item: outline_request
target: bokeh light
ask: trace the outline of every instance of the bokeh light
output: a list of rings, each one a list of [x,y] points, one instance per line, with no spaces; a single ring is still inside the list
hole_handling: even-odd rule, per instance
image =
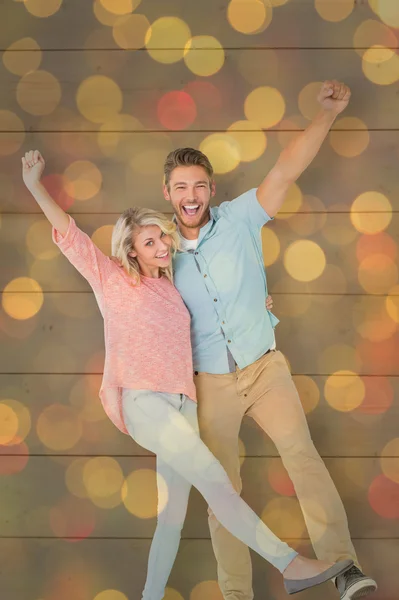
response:
[[[105,10],[116,15],[125,15],[130,13],[137,8],[140,4],[141,0],[99,0],[99,1]]]
[[[14,411],[8,404],[1,400],[0,405],[0,444],[2,445],[9,444],[15,437],[17,433],[19,424],[17,415]]]
[[[113,27],[113,37],[118,46],[124,49],[138,49],[144,47],[147,35],[150,28],[150,23],[145,15],[133,13],[119,18]]]
[[[300,506],[296,499],[288,497],[277,497],[268,502],[262,513],[261,518],[276,535],[281,538],[301,538],[306,530],[305,524]],[[258,543],[261,541],[258,539]]]
[[[388,295],[386,298],[386,308],[387,312],[391,319],[392,319],[397,323],[399,323],[399,285],[396,285],[390,290]]]
[[[95,527],[95,515],[93,507],[88,501],[76,498],[72,496],[68,496],[60,499],[58,503],[50,509],[49,518],[52,531],[59,538],[72,538],[72,541],[86,538],[90,536]]]
[[[399,519],[399,485],[388,478],[384,475],[380,475],[374,479],[370,486],[368,494],[369,503],[374,511],[383,518],[388,519]]]
[[[78,108],[82,115],[91,122],[98,123],[104,123],[109,119],[113,118],[122,108],[123,102],[123,97],[120,87],[111,78],[101,75],[94,75],[84,80],[80,85],[77,92],[76,100]]]
[[[399,484],[399,438],[394,438],[387,443],[382,450],[380,460],[382,469],[385,476],[392,481]]]
[[[189,600],[202,600],[205,598],[208,600],[224,600],[217,581],[210,580],[206,580],[202,581],[194,586],[190,593]]]
[[[122,487],[122,499],[125,506],[129,512],[137,517],[144,519],[149,519],[155,517],[158,510],[157,501],[161,511],[166,506],[168,499],[168,488],[166,483],[162,477],[158,475],[158,488],[157,485],[157,476],[154,470],[148,469],[138,469],[130,474],[126,479]]]
[[[42,58],[42,53],[39,45],[33,38],[27,37],[19,40],[13,43],[7,48],[2,57],[3,63],[7,70],[16,75],[22,76],[31,71],[35,71],[39,68]]]
[[[320,392],[318,387],[314,380],[310,376],[304,375],[294,375],[293,379],[299,395],[305,414],[308,414],[314,410],[318,406],[320,399]]]
[[[381,232],[373,235],[362,235],[359,239],[356,245],[356,256],[360,264],[364,259],[377,254],[382,254],[394,260],[397,258],[398,250],[398,246],[391,236],[385,232]]]
[[[152,23],[145,40],[145,45],[150,56],[155,60],[162,63],[168,64],[177,62],[183,58],[185,50],[184,50],[191,37],[191,30],[185,21],[176,17],[169,16],[165,16],[158,19]]]
[[[43,304],[44,299],[41,287],[37,281],[27,277],[19,277],[9,282],[5,287],[2,296],[2,302],[3,308],[8,315],[14,319],[23,320],[29,319],[36,315],[40,310]]]
[[[0,137],[0,156],[10,155],[16,153],[21,147],[25,138],[24,125],[20,118],[13,112],[6,110],[0,110],[0,128],[3,133]]]
[[[23,110],[29,114],[41,116],[51,114],[58,105],[61,99],[62,93],[60,84],[54,75],[46,71],[38,70],[27,73],[22,77],[17,85],[16,95],[18,103]]]
[[[118,114],[107,120],[107,122],[101,125],[97,137],[97,143],[102,153],[106,156],[115,156],[124,160],[130,159],[131,151],[131,139],[125,134],[128,132],[143,131],[143,126],[139,120],[132,116],[127,114]]]
[[[354,47],[356,51],[360,56],[364,56],[365,50],[375,45],[386,47],[396,47],[398,41],[392,29],[391,29],[382,23],[373,19],[369,19],[361,22],[354,34]]]
[[[234,122],[228,129],[228,132],[235,140],[238,144],[240,149],[240,160],[243,162],[251,162],[258,159],[265,152],[267,144],[266,134],[255,124],[245,120]]]
[[[197,107],[192,97],[186,91],[174,91],[164,94],[159,100],[157,108],[158,121],[166,128],[172,130],[183,130],[189,128],[195,121],[197,114]]]
[[[306,85],[301,91],[298,97],[298,106],[301,113],[306,119],[312,120],[316,115],[320,111],[321,107],[317,99],[319,93],[323,84],[320,80],[316,82],[312,82]]]
[[[354,8],[355,4],[355,0],[340,0],[337,2],[332,2],[324,0],[315,0],[315,7],[320,16],[324,19],[331,22],[338,22],[343,20],[347,18],[352,12]]]
[[[94,243],[102,252],[108,256],[112,255],[111,254],[111,244],[112,234],[114,229],[114,225],[105,225],[96,229],[92,234],[91,238]]]
[[[375,342],[379,342],[387,339],[394,335],[397,329],[397,325],[386,312],[384,304],[384,298],[375,298],[375,302],[371,305],[367,295],[361,299],[354,312],[354,322],[357,332],[365,339]]]
[[[52,241],[52,227],[47,219],[40,219],[32,224],[29,228],[26,235],[26,245],[30,253],[36,258],[43,260],[49,260],[59,255],[59,251],[56,245]]]
[[[29,410],[25,405],[18,401],[13,399],[8,398],[0,400],[0,421],[3,423],[0,427],[0,444],[5,444],[9,446],[13,446],[18,445],[26,439],[31,429],[31,415]],[[16,422],[16,429],[14,432],[14,425]]]
[[[277,214],[276,217],[277,220],[284,220],[289,219],[299,211],[302,207],[302,203],[303,197],[302,192],[298,184],[294,183],[289,188],[281,208]]]
[[[275,88],[266,86],[255,88],[247,97],[244,104],[244,111],[247,119],[256,123],[264,129],[272,127],[278,124],[284,116],[285,110],[285,103],[284,98],[280,92]]]
[[[240,164],[240,147],[234,138],[226,133],[214,133],[207,136],[200,144],[200,149],[209,159],[213,166],[215,174],[222,174],[227,173],[235,169]]]
[[[325,268],[326,264],[326,260],[324,252],[318,244],[310,240],[298,240],[289,245],[284,254],[284,266],[289,275],[295,279],[306,282],[312,281],[321,275]]]
[[[87,161],[75,161],[68,166],[64,172],[65,182],[65,190],[68,195],[78,200],[84,201],[90,199],[98,193],[102,184],[102,177],[101,173],[94,163]]]
[[[320,230],[322,230],[326,223],[327,219],[327,211],[322,201],[318,198],[313,196],[306,195],[301,198],[300,208],[301,212],[296,214],[294,218],[287,219],[287,223],[290,228],[299,235],[304,236],[309,236]]]
[[[114,508],[121,503],[121,491],[124,480],[123,472],[119,464],[114,458],[108,457],[97,457],[89,459],[84,465],[82,474],[84,483],[88,496],[94,504],[102,508]]]
[[[203,35],[204,36],[193,36],[186,44],[184,52],[184,60],[187,67],[196,75],[205,77],[213,75],[221,69],[225,60],[225,53],[222,45],[215,37]]]
[[[262,244],[263,248],[263,254],[265,267],[269,266],[276,262],[280,254],[280,242],[278,237],[274,231],[270,228],[264,227],[261,231]]]
[[[397,283],[398,279],[398,270],[395,261],[383,254],[376,254],[365,258],[360,264],[359,267],[358,276],[359,282],[365,291],[372,294],[376,294],[385,293]]]
[[[230,0],[227,11],[227,18],[232,28],[244,34],[255,34],[264,31],[270,23],[272,19],[272,9],[270,5],[263,0]]]
[[[292,482],[280,458],[271,461],[268,470],[268,478],[270,485],[275,492],[283,496],[295,496],[295,490]]]
[[[24,5],[28,11],[34,16],[42,18],[46,18],[51,16],[57,12],[60,8],[63,0],[24,0]]]
[[[379,85],[390,85],[399,80],[399,57],[394,50],[382,46],[374,45],[364,52],[362,63],[363,74],[373,83]]]
[[[29,460],[29,450],[26,443],[24,442],[19,444],[10,446],[0,444],[0,475],[4,475],[4,476],[17,474],[23,471],[27,465]],[[12,452],[13,456],[6,456]]]
[[[168,587],[165,590],[164,600],[184,600],[183,596],[176,590],[172,588]]]
[[[363,377],[363,381],[365,388],[365,396],[363,402],[358,408],[356,412],[367,415],[372,415],[372,416],[384,414],[391,408],[394,398],[394,390],[388,377]]]
[[[399,28],[399,5],[391,0],[379,0],[376,4],[377,13],[383,22],[385,22],[388,26],[392,27]]]
[[[365,387],[361,378],[354,372],[342,370],[335,373],[327,378],[324,388],[324,392],[325,398],[329,405],[336,410],[342,412],[348,412],[353,410],[360,406],[364,399],[365,395]]]
[[[100,23],[109,27],[113,27],[113,25],[117,22],[121,15],[111,12],[105,8],[101,0],[94,0],[93,7],[93,11],[95,16]]]
[[[67,468],[65,472],[65,480],[66,486],[69,492],[75,496],[79,498],[87,498],[87,490],[83,480],[83,473],[85,466],[89,459],[87,458],[77,458],[72,461]]]
[[[109,589],[101,591],[99,594],[95,596],[94,600],[128,600],[126,596],[121,592],[117,590]]]
[[[358,156],[367,149],[370,141],[370,135],[365,124],[359,119],[355,117],[346,117],[337,121],[335,125],[335,129],[348,130],[347,132],[343,131],[335,131],[334,129],[330,132],[329,139],[331,145],[335,152],[341,156],[348,158],[350,158]]]
[[[369,191],[361,194],[353,201],[351,208],[351,220],[353,225],[359,232],[369,234],[375,234],[380,232],[387,228],[392,219],[392,210],[391,203],[385,195],[376,191]]]
[[[50,450],[59,451],[63,451],[68,450],[75,446],[82,436],[82,423],[75,410],[69,407],[58,404],[52,404],[44,409],[39,416],[36,424],[37,434],[42,444]]]

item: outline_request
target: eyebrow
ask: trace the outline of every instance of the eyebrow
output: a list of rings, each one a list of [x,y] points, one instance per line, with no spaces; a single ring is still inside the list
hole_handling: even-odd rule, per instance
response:
[[[175,187],[179,185],[187,185],[187,182],[186,182],[180,181],[182,182],[175,182],[177,183],[173,184],[173,187]],[[206,180],[198,180],[200,181],[196,181],[195,184],[204,183],[208,183],[208,181]]]

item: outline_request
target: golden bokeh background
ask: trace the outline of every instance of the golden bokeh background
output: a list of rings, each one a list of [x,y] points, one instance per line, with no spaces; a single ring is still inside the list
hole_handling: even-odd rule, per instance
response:
[[[49,226],[20,181],[20,154],[38,147],[48,162],[44,182],[56,199],[105,252],[109,252],[112,227],[121,211],[135,203],[167,211],[161,192],[163,159],[170,150],[182,145],[201,148],[213,161],[217,179],[217,203],[258,185],[284,148],[318,111],[315,96],[322,80],[336,77],[352,87],[351,105],[338,119],[314,163],[291,189],[279,216],[262,231],[269,285],[281,323],[276,330],[278,344],[289,362],[316,444],[343,498],[360,563],[380,584],[375,600],[392,600],[398,595],[399,525],[399,377],[398,168],[399,3],[394,0],[204,0],[193,2],[172,0],[9,0],[0,4],[1,61],[0,118],[1,297],[0,450],[0,587],[6,600],[139,600],[144,582],[148,552],[156,521],[155,458],[121,433],[107,420],[98,399],[104,355],[101,317],[90,288],[51,242]],[[239,439],[245,498],[275,532],[306,554],[312,551],[294,489],[273,445],[250,420],[244,422]],[[203,499],[193,491],[180,549],[165,600],[221,600]],[[276,600],[285,598],[279,574],[254,555],[254,594]],[[323,600],[336,598],[333,586],[323,588]],[[318,600],[318,590],[302,594],[307,600]],[[160,502],[168,501],[166,485]]]

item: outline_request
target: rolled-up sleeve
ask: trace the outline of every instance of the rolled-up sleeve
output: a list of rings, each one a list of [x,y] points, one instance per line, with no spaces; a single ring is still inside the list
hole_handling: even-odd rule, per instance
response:
[[[219,217],[222,217],[239,222],[243,222],[252,229],[260,229],[273,218],[268,215],[259,202],[256,194],[257,188],[253,188],[231,201],[224,201],[219,207]]]
[[[67,232],[63,235],[53,227],[52,236],[54,242],[71,263],[88,282],[95,292],[102,292],[104,283],[108,277],[111,271],[111,260],[99,250],[90,237],[78,228],[73,218],[69,217],[70,220]]]

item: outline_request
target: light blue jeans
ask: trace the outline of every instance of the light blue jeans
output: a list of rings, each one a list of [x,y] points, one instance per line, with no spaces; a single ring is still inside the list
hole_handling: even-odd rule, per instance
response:
[[[235,490],[222,466],[201,440],[198,433],[197,404],[182,394],[161,393],[144,390],[124,389],[122,397],[124,420],[129,433],[136,442],[156,455],[159,497],[164,496],[165,482],[168,494],[167,501],[159,503],[157,526],[151,547],[146,581],[142,600],[162,600],[167,582],[177,554],[182,529],[186,514],[190,489],[193,484],[202,495],[220,523],[236,537],[263,557],[282,573],[297,555],[295,551],[279,539],[273,533],[251,509]]]

